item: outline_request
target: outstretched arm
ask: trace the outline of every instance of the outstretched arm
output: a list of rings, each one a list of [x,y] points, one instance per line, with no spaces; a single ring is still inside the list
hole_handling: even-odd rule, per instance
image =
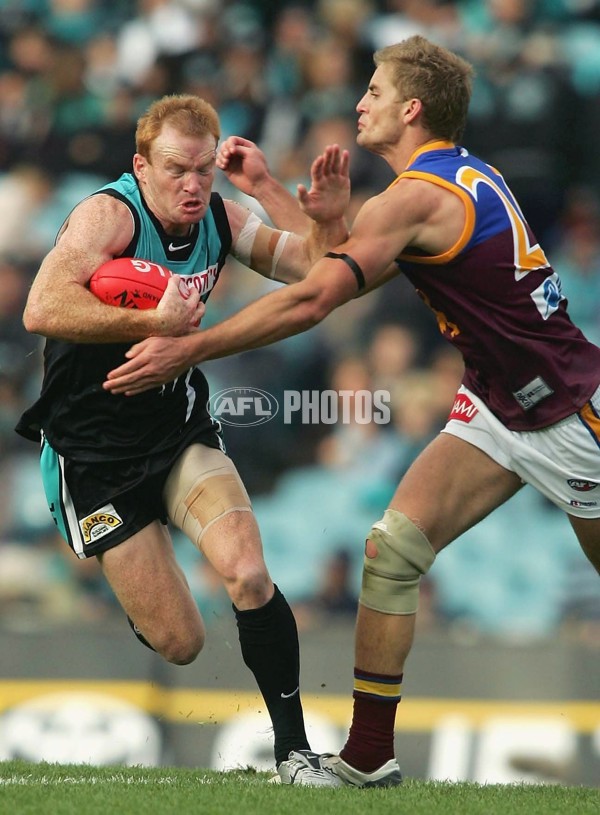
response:
[[[349,202],[350,188],[348,169],[348,154],[336,145],[329,146],[312,162],[310,190],[299,184],[297,200],[281,185],[271,177],[263,154],[251,141],[231,136],[224,144],[219,155],[220,164],[241,190],[255,196],[261,203],[266,204],[276,225],[275,229],[262,223],[256,215],[235,201],[226,200],[225,204],[232,233],[231,254],[241,262],[266,277],[289,284],[303,279],[312,265],[332,247],[341,243],[349,236],[344,214]]]
[[[120,393],[131,396],[172,380],[195,364],[275,342],[280,339],[305,331],[319,322],[337,306],[353,298],[357,290],[356,282],[340,260],[325,258],[317,263],[306,279],[298,283],[283,287],[262,297],[213,328],[198,332],[195,337],[163,338],[156,337],[136,344],[126,353],[127,362],[109,373],[103,387],[113,393]]]
[[[126,354],[128,361],[110,373],[103,387],[112,392],[133,395],[170,380],[194,364],[263,346],[304,331],[319,323],[334,309],[366,290],[373,288],[383,276],[390,279],[393,260],[414,234],[410,227],[399,228],[400,208],[389,205],[390,192],[364,205],[355,221],[352,235],[342,244],[316,262],[304,280],[279,289],[255,301],[223,322],[193,336],[178,338],[157,338],[134,345]]]
[[[419,247],[429,255],[441,255],[455,247],[464,230],[465,216],[463,203],[453,193],[427,181],[406,179],[367,201],[361,208],[354,221],[352,232],[348,239],[317,261],[303,280],[269,293],[214,327],[182,337],[154,337],[134,345],[126,354],[128,361],[109,373],[103,387],[112,392],[132,395],[170,381],[192,365],[266,345],[306,330],[324,319],[331,311],[356,296],[373,289],[400,271],[394,261],[406,246]]]

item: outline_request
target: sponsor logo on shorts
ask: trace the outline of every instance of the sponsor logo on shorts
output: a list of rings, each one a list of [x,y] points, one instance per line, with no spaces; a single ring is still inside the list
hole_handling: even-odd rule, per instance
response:
[[[569,503],[572,507],[583,508],[593,507],[597,506],[597,501],[580,501],[575,499],[571,499]]]
[[[597,488],[598,484],[595,482],[591,482],[586,480],[572,479],[568,479],[567,483],[573,490],[581,492],[585,492],[593,490]]]
[[[467,423],[471,421],[475,417],[479,410],[465,394],[458,394],[456,398],[449,416],[449,420],[453,419]]]
[[[105,536],[123,524],[123,520],[116,511],[112,504],[108,504],[78,522],[82,532],[84,545],[93,543]]]

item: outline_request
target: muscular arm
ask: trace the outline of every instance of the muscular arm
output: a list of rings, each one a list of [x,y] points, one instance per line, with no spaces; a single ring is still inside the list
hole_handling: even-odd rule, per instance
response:
[[[265,277],[284,283],[293,283],[303,279],[313,264],[327,252],[329,248],[341,242],[347,235],[345,221],[340,219],[324,222],[313,222],[309,234],[305,237],[289,232],[271,228],[259,221],[256,216],[237,202],[226,200],[225,205],[232,232],[232,245],[231,254],[237,259]]]
[[[331,311],[360,294],[370,291],[397,274],[398,270],[393,261],[416,233],[414,220],[411,215],[400,220],[399,196],[385,193],[369,200],[361,209],[355,221],[352,233],[347,240],[333,249],[331,253],[342,257],[322,257],[311,268],[305,279],[262,297],[223,322],[191,338],[187,346],[196,363],[237,353],[266,345],[307,330],[322,321]],[[355,272],[343,256],[351,258],[362,273],[365,285],[360,286]]]
[[[348,233],[344,215],[349,203],[350,192],[348,151],[341,151],[337,145],[328,146],[311,164],[311,189],[299,184],[297,200],[278,182],[270,175],[264,156],[254,143],[240,137],[229,137],[221,147],[216,161],[234,184],[245,193],[256,198],[266,211],[276,228],[272,229],[265,225],[259,226],[256,217],[243,207],[232,201],[225,201],[232,232],[232,255],[264,276],[283,282],[292,283],[302,279],[316,260],[324,254],[328,248],[344,241]]]
[[[304,280],[266,295],[218,325],[192,336],[173,339],[152,339],[133,346],[127,354],[128,361],[110,373],[104,387],[113,392],[132,395],[172,379],[193,364],[262,346],[304,331],[320,322],[333,310],[359,294],[356,277],[344,260],[323,256],[314,265]],[[366,203],[356,218],[352,234],[347,240],[335,248],[334,252],[351,256],[361,268],[365,279],[365,288],[375,287],[384,275],[389,275],[393,260],[415,234],[411,223],[398,227],[400,206],[390,206],[390,195],[384,194]]]
[[[133,236],[133,225],[130,212],[124,204],[110,196],[100,194],[84,200],[73,211],[55,246],[44,259],[31,287],[23,316],[25,328],[30,332],[65,341],[85,343],[103,343],[135,341],[153,335],[179,335],[192,329],[198,304],[198,296],[194,292],[186,302],[179,294],[177,278],[172,279],[157,310],[122,309],[102,303],[87,288],[88,281],[96,268],[124,251]]]
[[[112,392],[132,395],[172,380],[193,364],[263,346],[304,331],[317,324],[336,308],[361,293],[354,273],[343,259],[322,257],[312,268],[304,280],[266,295],[212,328],[179,338],[151,338],[132,347],[127,353],[128,361],[110,373],[103,386]],[[428,254],[439,255],[455,245],[463,231],[465,219],[464,206],[456,195],[424,181],[409,180],[398,184],[366,202],[356,217],[351,236],[332,251],[350,256],[360,268],[364,279],[364,292],[373,289],[397,273],[394,261],[406,246],[418,247]]]

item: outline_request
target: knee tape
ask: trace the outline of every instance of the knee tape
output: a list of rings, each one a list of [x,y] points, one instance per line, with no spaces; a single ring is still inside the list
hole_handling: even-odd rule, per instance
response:
[[[362,586],[359,601],[363,605],[371,609],[392,615],[405,615],[417,613],[420,578],[429,570],[435,558],[435,553],[425,535],[402,513],[388,509],[381,520],[374,524],[367,539],[373,542],[377,549],[377,556],[373,558],[365,557],[364,561]]]
[[[252,511],[249,497],[232,461],[221,451],[203,447],[199,445],[192,445],[183,455],[168,478],[165,490],[165,498],[170,518],[190,539],[198,545],[207,529],[216,521],[232,511]]]

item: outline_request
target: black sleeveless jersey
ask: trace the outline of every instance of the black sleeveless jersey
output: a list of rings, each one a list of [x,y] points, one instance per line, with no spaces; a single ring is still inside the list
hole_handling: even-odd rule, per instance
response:
[[[27,438],[39,441],[41,430],[57,453],[74,460],[94,462],[136,459],[179,449],[219,428],[207,410],[209,394],[207,381],[200,369],[194,366],[174,381],[138,395],[128,397],[109,393],[102,388],[107,372],[125,362],[125,353],[132,344],[78,344],[47,339],[44,350],[44,374],[40,398],[22,416],[16,428],[17,432]],[[129,207],[135,223],[134,238],[122,256],[143,258],[166,266],[186,279],[187,284],[200,287],[203,301],[207,299],[218,278],[231,245],[231,233],[222,199],[217,193],[212,193],[210,207],[203,219],[186,239],[185,251],[180,251],[173,238],[167,236],[157,220],[146,206],[134,177],[127,173],[116,182],[95,192],[119,197]],[[213,432],[216,446],[218,436]]]

